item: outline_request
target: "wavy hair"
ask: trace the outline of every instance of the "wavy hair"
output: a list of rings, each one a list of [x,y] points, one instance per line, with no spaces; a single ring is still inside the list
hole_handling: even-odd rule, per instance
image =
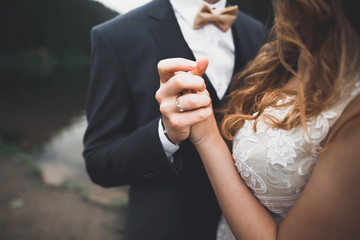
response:
[[[231,142],[236,133],[242,126],[245,120],[255,120],[254,131],[256,131],[256,125],[258,118],[262,114],[267,124],[272,127],[284,129],[290,129],[301,124],[306,128],[306,120],[317,115],[336,101],[339,97],[345,79],[354,80],[359,71],[360,61],[360,38],[347,19],[342,8],[341,0],[273,0],[274,12],[274,25],[269,35],[268,43],[263,45],[255,59],[250,62],[245,69],[234,78],[230,88],[231,92],[226,100],[227,106],[219,111],[223,114],[220,126],[224,138]],[[290,110],[284,119],[277,119],[265,114],[264,110],[269,106],[276,107],[290,106]],[[291,78],[297,78],[298,85],[294,88],[286,88],[287,84]],[[279,105],[277,103],[288,95],[292,96],[289,101]]]

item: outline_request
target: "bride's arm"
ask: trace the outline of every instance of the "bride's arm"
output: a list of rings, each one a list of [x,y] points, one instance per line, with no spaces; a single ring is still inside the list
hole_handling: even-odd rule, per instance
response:
[[[276,239],[277,233],[277,227],[276,223],[267,211],[253,195],[243,181],[235,167],[231,154],[227,146],[218,130],[214,117],[213,116],[206,121],[196,125],[191,128],[191,132],[190,139],[194,144],[200,155],[214,190],[223,213],[236,239],[259,239],[263,240],[270,239]]]
[[[360,239],[360,231],[358,225],[360,221],[360,124],[360,113],[341,127],[337,135],[321,154],[315,167],[312,175],[303,193],[282,223],[278,229],[275,222],[246,186],[236,170],[232,157],[225,143],[217,130],[216,123],[213,117],[192,127],[190,138],[194,143],[201,157],[215,192],[224,215],[232,231],[237,239],[289,239],[293,240],[300,239]]]

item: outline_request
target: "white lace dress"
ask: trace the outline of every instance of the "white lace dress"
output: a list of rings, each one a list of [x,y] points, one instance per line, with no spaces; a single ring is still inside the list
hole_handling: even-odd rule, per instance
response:
[[[319,155],[312,154],[305,150],[304,145],[314,152],[319,151],[331,128],[340,117],[344,109],[353,98],[359,94],[360,90],[360,82],[358,82],[352,90],[346,92],[338,103],[307,122],[309,136],[306,135],[302,126],[298,126],[290,130],[275,129],[268,126],[260,116],[257,126],[257,132],[253,132],[253,125],[254,121],[246,121],[243,127],[239,130],[234,139],[233,146],[233,157],[237,168],[240,175],[256,197],[270,212],[278,224],[281,222],[302,192],[309,178]],[[217,240],[235,240],[223,216],[219,224]],[[265,114],[269,114],[279,119],[283,119],[288,111],[288,108],[278,109],[270,107],[265,110]]]

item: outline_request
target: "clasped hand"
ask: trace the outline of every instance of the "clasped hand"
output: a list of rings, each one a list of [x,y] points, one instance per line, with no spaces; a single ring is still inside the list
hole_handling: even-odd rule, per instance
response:
[[[181,58],[164,59],[158,63],[158,70],[160,78],[160,87],[156,93],[156,98],[159,104],[164,126],[168,136],[173,143],[178,143],[188,138],[195,144],[199,143],[205,139],[211,128],[218,129],[213,114],[210,95],[206,89],[205,81],[201,76],[205,73],[208,63],[208,59],[200,59],[195,62],[193,61]]]

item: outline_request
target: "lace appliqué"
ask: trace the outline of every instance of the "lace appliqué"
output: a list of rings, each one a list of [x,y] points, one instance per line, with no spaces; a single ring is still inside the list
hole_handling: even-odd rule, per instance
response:
[[[242,178],[248,180],[244,182],[251,188],[253,192],[261,194],[267,191],[266,185],[260,176],[254,171],[253,167],[247,165],[246,161],[252,153],[255,148],[255,146],[247,149],[242,147],[243,143],[247,142],[258,143],[258,137],[259,131],[255,133],[253,130],[253,121],[246,121],[243,127],[238,131],[241,132],[236,139],[238,143],[240,151],[236,151],[232,154],[235,161],[235,164]],[[265,131],[267,127],[265,128],[259,128],[263,131]]]

